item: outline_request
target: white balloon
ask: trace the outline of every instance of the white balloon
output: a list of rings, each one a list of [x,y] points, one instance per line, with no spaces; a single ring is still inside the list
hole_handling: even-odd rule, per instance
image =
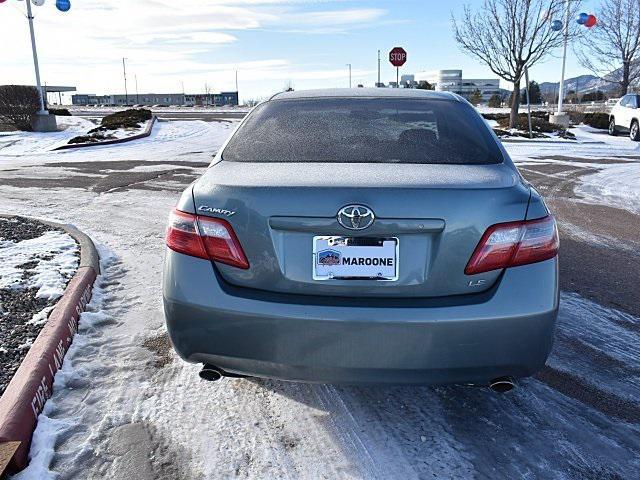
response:
[[[41,6],[44,5],[45,1],[46,0],[31,0],[33,4],[37,6]]]

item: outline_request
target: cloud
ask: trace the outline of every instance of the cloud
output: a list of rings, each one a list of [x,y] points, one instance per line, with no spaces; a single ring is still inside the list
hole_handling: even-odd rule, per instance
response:
[[[294,65],[291,59],[279,58],[281,53],[267,53],[265,58],[252,58],[252,46],[242,44],[244,32],[297,32],[301,34],[317,34],[323,32],[343,33],[384,19],[387,11],[376,8],[338,8],[341,0],[137,0],[111,2],[92,0],[76,1],[68,13],[58,12],[53,6],[53,0],[48,0],[43,7],[34,7],[36,32],[43,79],[49,83],[76,85],[80,91],[112,93],[122,90],[122,58],[126,56],[130,77],[137,75],[141,88],[158,92],[176,90],[179,80],[196,87],[206,81],[219,90],[234,88],[236,69],[241,71],[241,77],[248,82],[319,79],[341,78],[344,72],[317,65]],[[10,46],[3,47],[0,83],[33,83],[33,70],[27,22],[20,10],[24,10],[24,2],[6,2],[0,5],[0,27],[4,38],[15,39]],[[219,62],[224,49],[235,46],[241,53],[237,62]]]

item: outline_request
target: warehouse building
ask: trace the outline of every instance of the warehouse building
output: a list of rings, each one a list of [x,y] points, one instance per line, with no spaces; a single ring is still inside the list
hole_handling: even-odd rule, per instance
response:
[[[185,94],[179,93],[163,94],[145,93],[124,95],[126,94],[106,95],[84,94],[77,94],[72,96],[72,105],[87,106],[91,105],[108,106],[142,105],[147,106],[238,106],[239,102],[238,92],[233,92],[224,92],[213,94]]]

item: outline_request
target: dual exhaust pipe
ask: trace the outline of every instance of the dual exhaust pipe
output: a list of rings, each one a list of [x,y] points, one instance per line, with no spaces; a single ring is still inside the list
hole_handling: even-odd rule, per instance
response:
[[[200,378],[207,381],[217,381],[225,377],[230,377],[241,378],[245,376],[228,372],[227,372],[220,368],[209,364],[205,364],[199,374]],[[515,388],[515,381],[510,377],[500,377],[490,381],[489,388],[497,393],[505,393],[510,391]]]

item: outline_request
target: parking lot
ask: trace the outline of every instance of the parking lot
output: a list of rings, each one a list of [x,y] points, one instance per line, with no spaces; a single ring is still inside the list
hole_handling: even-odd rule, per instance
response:
[[[523,175],[541,191],[559,221],[561,240],[561,303],[555,346],[545,370],[502,397],[484,388],[461,386],[425,387],[358,387],[299,384],[257,379],[228,379],[214,383],[203,383],[197,376],[199,367],[183,363],[173,353],[164,329],[160,287],[166,217],[181,190],[202,172],[237,121],[161,121],[149,139],[125,145],[54,153],[38,140],[23,148],[2,138],[0,145],[0,201],[5,212],[73,223],[97,241],[104,268],[88,313],[83,314],[80,330],[56,383],[56,390],[37,426],[31,466],[17,478],[129,478],[133,470],[142,478],[248,477],[253,478],[636,478],[640,468],[640,318],[640,219],[637,198],[606,194],[607,172],[638,176],[640,152],[629,139],[586,132],[583,144],[508,143],[507,148]]]

